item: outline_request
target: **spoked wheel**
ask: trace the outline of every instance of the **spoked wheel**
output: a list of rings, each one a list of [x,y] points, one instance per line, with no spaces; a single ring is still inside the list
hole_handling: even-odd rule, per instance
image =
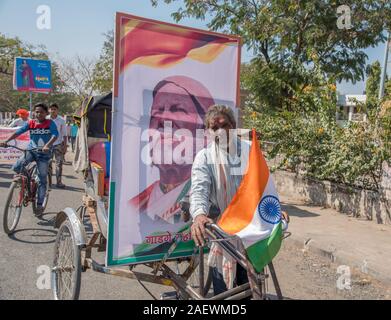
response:
[[[23,192],[22,187],[20,182],[15,181],[11,184],[5,204],[3,215],[3,226],[4,232],[8,235],[12,234],[15,230],[18,224],[21,215],[23,204]]]
[[[81,278],[81,250],[76,243],[73,229],[69,220],[67,219],[61,226],[58,232],[55,245],[55,250],[52,274],[54,297],[57,300],[76,300],[79,298]]]
[[[80,219],[81,223],[84,224],[84,222],[86,215],[87,211],[87,207],[85,206],[83,206],[79,208],[80,212],[79,211]]]
[[[193,289],[199,293],[200,285],[200,271],[199,264],[191,273],[189,277],[188,278],[187,282]],[[204,290],[203,295],[206,297],[211,288],[212,282],[212,271],[210,267],[208,266],[206,260],[204,263]],[[186,260],[179,263],[175,261],[176,265],[176,269],[177,273],[182,274],[186,271],[192,262],[193,257],[191,260]],[[180,292],[177,293],[178,299],[182,299]]]

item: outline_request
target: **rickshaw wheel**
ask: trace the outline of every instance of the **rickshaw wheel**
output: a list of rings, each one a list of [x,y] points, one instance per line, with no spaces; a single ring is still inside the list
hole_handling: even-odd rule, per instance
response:
[[[81,250],[76,243],[73,228],[68,218],[61,226],[58,232],[55,245],[54,259],[52,272],[53,276],[52,280],[53,284],[54,298],[57,300],[78,300],[80,291],[81,277]]]
[[[207,265],[207,261],[205,261],[204,264],[204,290],[203,295],[206,296],[210,290],[212,285],[212,272],[211,268]],[[194,289],[198,292],[200,287],[199,276],[200,269],[198,265],[191,274],[189,278],[187,279],[187,283]],[[176,262],[176,270],[178,274],[182,274],[188,268],[191,263],[191,262],[194,257],[191,258],[191,259],[187,260],[187,259],[180,262],[180,263]],[[181,293],[177,291],[177,296],[179,300],[183,300]]]

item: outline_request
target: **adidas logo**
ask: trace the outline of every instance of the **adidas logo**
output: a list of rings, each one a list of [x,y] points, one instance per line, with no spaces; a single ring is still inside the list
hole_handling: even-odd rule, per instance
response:
[[[51,134],[50,133],[50,129],[45,129],[41,128],[43,129],[32,129],[30,130],[30,134],[37,135]]]

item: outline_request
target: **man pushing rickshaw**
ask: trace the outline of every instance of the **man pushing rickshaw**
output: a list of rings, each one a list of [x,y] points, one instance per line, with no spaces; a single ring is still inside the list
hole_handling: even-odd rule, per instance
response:
[[[161,298],[190,299],[233,300],[249,298],[263,299],[267,297],[265,283],[270,273],[278,296],[282,298],[272,261],[279,251],[288,220],[282,212],[276,189],[254,132],[237,129],[238,109],[238,74],[240,63],[240,42],[238,37],[191,29],[119,13],[117,17],[118,40],[116,46],[114,87],[112,95],[90,98],[80,111],[80,126],[76,144],[75,169],[83,174],[85,182],[85,194],[79,209],[66,208],[57,215],[56,224],[59,229],[56,242],[53,266],[54,291],[56,299],[77,299],[80,289],[81,273],[91,269],[98,272],[135,279],[145,288],[144,281],[174,287],[174,294],[166,294]],[[93,248],[106,252],[106,260],[103,265],[92,258]],[[84,224],[88,220],[93,231],[87,234]],[[148,267],[151,273],[137,271],[140,265]],[[207,264],[204,259],[209,252]]]

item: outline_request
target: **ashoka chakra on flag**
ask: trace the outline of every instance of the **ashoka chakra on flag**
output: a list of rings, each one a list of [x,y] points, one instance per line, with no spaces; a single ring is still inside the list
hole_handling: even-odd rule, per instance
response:
[[[261,219],[268,223],[272,224],[276,224],[280,222],[281,220],[281,208],[280,203],[277,197],[269,195],[263,198],[260,203],[258,207],[258,213]]]

